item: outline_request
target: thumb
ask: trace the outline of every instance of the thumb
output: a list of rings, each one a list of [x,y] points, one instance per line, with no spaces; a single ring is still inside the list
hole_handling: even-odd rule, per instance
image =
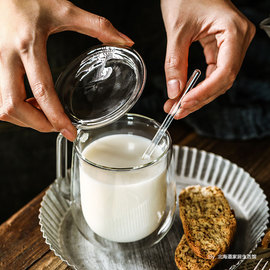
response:
[[[187,78],[188,60],[189,46],[189,42],[186,41],[181,34],[177,35],[181,37],[181,42],[177,39],[171,38],[168,37],[167,49],[165,63],[165,72],[166,76],[167,86],[168,97],[171,99],[178,97],[183,90],[185,86]]]
[[[98,39],[104,43],[112,43],[131,46],[135,43],[132,40],[122,33],[117,30],[111,23],[108,19],[83,10],[72,4],[69,4],[68,15],[63,13],[59,21],[60,21],[59,30],[57,28],[55,32],[66,30],[75,31]]]

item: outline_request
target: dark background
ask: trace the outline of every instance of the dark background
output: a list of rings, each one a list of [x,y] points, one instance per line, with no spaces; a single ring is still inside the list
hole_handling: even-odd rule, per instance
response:
[[[17,127],[0,121],[0,224],[18,210],[55,180],[55,142],[57,134],[43,134],[30,129]],[[87,1],[77,1],[73,3],[109,19],[118,30],[126,34],[135,41],[134,47],[142,56],[146,64],[148,74],[146,86],[142,96],[132,111],[152,117],[160,121],[164,119],[163,104],[166,99],[166,91],[163,64],[165,56],[166,42],[165,32],[160,12],[159,1],[98,1],[93,5]],[[237,1],[238,7],[257,25],[257,33],[255,39],[250,48],[239,77],[246,75],[261,78],[254,90],[258,91],[262,82],[269,78],[270,52],[270,40],[263,31],[258,28],[258,23],[268,16],[270,9],[269,1],[262,1],[258,4],[251,1]],[[69,62],[91,46],[100,43],[96,40],[76,33],[67,32],[55,35],[49,38],[48,45],[48,58],[55,80]],[[205,69],[204,59],[199,44],[193,44],[190,53],[190,71],[195,68]]]

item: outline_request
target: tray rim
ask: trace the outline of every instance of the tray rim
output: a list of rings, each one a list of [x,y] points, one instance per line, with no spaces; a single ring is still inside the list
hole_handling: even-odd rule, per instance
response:
[[[263,199],[266,203],[265,205],[267,209],[267,217],[266,222],[263,229],[254,246],[247,254],[251,254],[258,246],[262,239],[266,231],[269,224],[269,214],[270,210],[269,207],[269,203],[265,194],[259,183],[250,175],[250,173],[243,169],[243,168],[232,162],[228,159],[224,158],[220,155],[193,147],[173,145],[173,153],[182,149],[188,151],[193,151],[213,156],[213,158],[221,158],[223,161],[228,162],[237,169],[242,169],[249,177],[252,182],[259,187],[263,194]],[[77,269],[75,265],[71,264],[68,260],[64,258],[62,254],[55,249],[48,239],[48,237],[44,228],[46,227],[43,223],[43,216],[42,218],[43,212],[43,208],[44,202],[49,195],[48,195],[51,190],[54,189],[58,190],[58,186],[61,180],[56,178],[46,191],[43,197],[40,205],[38,218],[39,218],[40,231],[42,232],[42,235],[45,240],[45,242],[54,253],[58,257],[69,266],[73,268],[73,269]],[[58,234],[62,223],[65,218],[65,216],[69,213],[70,209],[70,204],[69,206],[68,201],[61,196],[66,203],[68,205],[63,216],[59,223]],[[240,259],[237,263],[230,266],[229,270],[233,270],[238,268],[246,259]],[[177,181],[176,184],[177,187]]]

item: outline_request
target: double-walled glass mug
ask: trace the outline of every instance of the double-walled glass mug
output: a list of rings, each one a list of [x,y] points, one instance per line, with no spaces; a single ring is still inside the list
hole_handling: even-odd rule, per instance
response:
[[[143,60],[135,50],[128,47],[116,45],[100,45],[90,49],[72,62],[59,77],[56,84],[58,95],[66,113],[78,130],[77,137],[73,144],[71,170],[67,171],[67,140],[60,134],[57,139],[57,175],[59,186],[59,191],[69,200],[74,221],[82,234],[95,246],[106,251],[125,251],[149,247],[159,242],[169,230],[173,220],[176,204],[175,183],[170,174],[170,165],[172,153],[171,139],[168,133],[165,134],[150,160],[143,160],[142,156],[160,126],[153,120],[143,116],[132,114],[126,114],[139,98],[143,90],[146,79],[146,68]]]
[[[175,182],[171,175],[170,163],[172,156],[172,145],[169,133],[165,134],[153,155],[152,159],[136,161],[133,166],[124,166],[133,162],[127,159],[124,165],[117,163],[117,155],[113,158],[115,152],[124,154],[128,156],[129,152],[133,155],[137,150],[140,157],[159,128],[159,123],[149,118],[135,114],[125,114],[122,118],[105,126],[89,130],[79,129],[77,139],[73,142],[72,163],[69,177],[66,170],[67,158],[65,148],[65,140],[60,133],[58,137],[57,146],[58,162],[57,166],[58,178],[62,178],[63,186],[67,187],[63,192],[70,193],[69,197],[73,218],[80,232],[95,246],[106,251],[124,251],[150,247],[159,242],[169,230],[173,222],[176,205],[176,191]],[[115,166],[108,166],[105,161],[97,159],[101,152],[110,158],[108,162]],[[113,141],[113,146],[109,145]]]

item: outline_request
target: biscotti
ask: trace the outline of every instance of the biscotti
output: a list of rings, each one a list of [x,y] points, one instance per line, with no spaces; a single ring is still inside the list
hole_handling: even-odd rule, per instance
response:
[[[197,186],[189,186],[180,192],[179,199],[180,217],[182,222],[185,235],[189,246],[197,256],[205,259],[216,258],[219,254],[223,254],[227,251],[229,247],[236,229],[236,221],[233,213],[223,193],[219,188],[214,186],[206,187]]]
[[[204,259],[197,256],[195,254],[191,248],[189,246],[186,239],[185,235],[183,235],[180,242],[177,247],[175,253],[175,262],[177,266],[180,270],[210,270],[219,260],[216,258],[211,260],[209,259]]]

